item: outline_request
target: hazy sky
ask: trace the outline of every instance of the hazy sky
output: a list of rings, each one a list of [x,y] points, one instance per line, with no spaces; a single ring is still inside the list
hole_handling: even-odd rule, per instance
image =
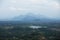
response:
[[[52,18],[60,18],[60,11],[59,13],[60,9],[60,2],[59,4],[60,0],[0,0],[0,19],[6,19],[14,17],[20,15],[26,15],[24,14],[31,12],[29,13],[33,13],[39,15],[39,14]]]

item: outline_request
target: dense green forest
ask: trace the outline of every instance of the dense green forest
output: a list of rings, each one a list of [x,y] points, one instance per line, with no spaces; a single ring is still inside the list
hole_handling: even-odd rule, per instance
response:
[[[38,26],[43,26],[39,28],[31,28],[28,26],[32,26],[33,25],[34,26],[34,24],[11,24],[7,25],[9,24],[3,24],[5,25],[0,25],[0,40],[60,40],[59,36],[60,38],[60,31],[53,30],[50,28],[57,28],[55,27],[57,26],[54,25],[40,25]],[[60,27],[58,25],[57,29],[58,28]],[[38,25],[36,25],[35,26],[37,27]]]

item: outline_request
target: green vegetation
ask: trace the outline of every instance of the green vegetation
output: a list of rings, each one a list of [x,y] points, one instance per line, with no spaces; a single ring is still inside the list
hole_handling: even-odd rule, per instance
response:
[[[34,30],[33,28],[29,28],[30,25],[27,25],[27,24],[15,24],[15,25],[10,24],[8,25],[8,24],[6,25],[5,23],[4,25],[0,25],[0,40],[59,40],[59,37],[60,37],[60,31],[52,30],[50,28],[57,28],[52,26],[51,25],[49,26],[49,25],[45,25],[45,26],[48,26],[47,28],[43,28],[43,27],[42,28],[38,28],[37,29],[35,28]],[[44,26],[44,25],[41,25],[41,26]],[[35,25],[36,26],[36,25]],[[40,25],[39,26],[40,26]]]

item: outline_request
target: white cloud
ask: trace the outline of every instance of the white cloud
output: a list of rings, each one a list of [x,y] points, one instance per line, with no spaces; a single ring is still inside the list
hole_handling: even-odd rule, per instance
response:
[[[32,9],[21,8],[17,8],[17,10],[30,10]]]
[[[15,10],[16,12],[16,8],[14,7],[9,7],[9,10],[13,10],[14,11]]]
[[[60,8],[59,3],[55,1],[51,0],[50,2],[49,0],[10,0],[11,3],[8,3],[7,5],[4,6],[9,7],[11,10],[15,10],[16,11],[16,10],[31,10],[34,9],[35,10],[35,9],[38,9],[38,10],[41,8],[42,8],[41,11],[42,9],[53,9],[54,11],[55,9],[59,9]],[[12,5],[13,7],[11,7]],[[9,5],[8,4],[9,4]],[[8,5],[8,6],[7,6]]]
[[[31,0],[32,3],[36,3],[41,4],[48,3],[48,0]]]
[[[59,3],[54,1],[55,2],[51,2],[47,5],[50,7],[55,10],[55,9],[59,9],[60,8],[60,4]]]
[[[25,12],[32,12],[32,13],[35,13],[36,12],[36,13],[41,13],[42,15],[51,16],[51,17],[56,17],[54,16],[55,13],[58,16],[59,14],[57,12],[58,9],[60,9],[60,5],[59,2],[53,0],[5,0],[1,6],[0,10],[3,11],[3,10],[6,11],[6,14],[8,14],[6,10],[8,10],[8,11],[13,11],[15,13],[16,10],[18,14],[24,14]],[[23,11],[24,13],[22,13]],[[13,15],[12,13],[11,14]],[[50,12],[52,12],[50,13]],[[1,13],[1,12],[0,12]],[[20,12],[21,12],[21,13]],[[3,13],[4,14],[4,13]],[[1,14],[0,15],[1,15]]]
[[[11,3],[16,3],[18,1],[14,0],[11,0]]]
[[[25,11],[30,10],[32,9],[21,8],[9,7],[9,10],[14,11]]]
[[[57,1],[54,1],[52,0],[52,1],[49,1],[49,0],[32,0],[32,2],[34,2],[32,3],[34,7],[34,6],[38,8],[39,5],[39,8],[42,8],[45,9],[46,8],[55,10],[55,9],[59,9],[60,8],[60,4]],[[34,4],[33,3],[34,3]]]
[[[55,3],[53,6],[56,8],[60,8],[60,4],[59,3]]]

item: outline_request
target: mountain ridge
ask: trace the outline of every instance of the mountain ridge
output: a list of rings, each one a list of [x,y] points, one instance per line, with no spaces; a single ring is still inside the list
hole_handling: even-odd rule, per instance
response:
[[[34,13],[29,13],[25,15],[21,15],[13,18],[12,20],[15,21],[27,22],[51,22],[52,21],[53,23],[54,20],[45,16],[38,14],[40,15],[32,14]],[[56,21],[56,20],[55,19],[55,21]]]
[[[40,14],[28,13],[25,15],[20,15],[10,19],[6,20],[7,21],[15,21],[26,22],[30,22],[28,23],[33,22],[37,22],[35,23],[40,22],[38,23],[42,22],[40,23],[45,22],[45,23],[48,22],[60,22],[60,20],[56,19],[52,19]],[[4,19],[4,21],[5,21],[5,20]]]

